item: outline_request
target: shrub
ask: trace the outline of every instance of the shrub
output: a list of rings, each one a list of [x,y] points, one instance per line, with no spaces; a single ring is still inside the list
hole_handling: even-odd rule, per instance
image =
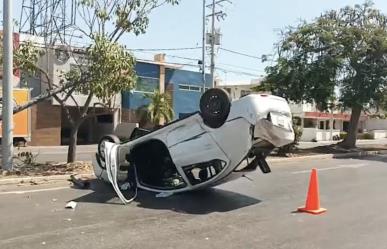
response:
[[[364,133],[362,136],[362,139],[373,139],[373,138],[372,134],[368,133]]]
[[[340,132],[340,139],[345,139],[347,136],[347,132]]]
[[[284,156],[288,153],[289,153],[293,152],[296,148],[296,145],[298,145],[301,138],[302,134],[303,131],[301,126],[296,125],[296,124],[293,119],[293,128],[295,135],[294,142],[290,144],[278,148],[278,155]]]

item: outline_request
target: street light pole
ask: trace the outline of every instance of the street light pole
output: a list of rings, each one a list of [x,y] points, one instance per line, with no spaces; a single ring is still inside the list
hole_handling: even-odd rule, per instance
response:
[[[4,32],[3,39],[3,69],[2,108],[2,168],[8,170],[12,170],[13,144],[13,40],[12,17],[12,0],[3,0],[3,28]]]

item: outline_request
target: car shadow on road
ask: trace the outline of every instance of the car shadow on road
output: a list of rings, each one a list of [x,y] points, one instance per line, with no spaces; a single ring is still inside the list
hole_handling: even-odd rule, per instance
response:
[[[139,191],[136,199],[130,205],[135,205],[140,208],[163,210],[169,210],[180,213],[195,214],[199,215],[212,213],[215,212],[227,212],[254,205],[259,204],[261,200],[242,194],[218,188],[211,188],[207,189],[184,193],[177,194],[167,197],[160,198],[156,197],[156,193],[145,191]],[[122,204],[113,189],[107,184],[97,180],[93,180],[90,185],[90,188],[93,192],[72,200],[77,202],[92,203],[115,204],[123,205]],[[132,193],[125,193],[129,199]]]
[[[170,210],[181,213],[196,214],[207,214],[215,212],[227,212],[253,205],[258,204],[262,201],[239,193],[229,191],[218,188],[210,188],[191,192],[177,194],[164,198],[157,198],[154,193],[143,191],[140,193],[135,202],[136,202],[138,207],[153,209],[161,209]]]

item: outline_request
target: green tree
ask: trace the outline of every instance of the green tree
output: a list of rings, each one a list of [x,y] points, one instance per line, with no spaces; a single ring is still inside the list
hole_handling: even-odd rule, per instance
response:
[[[144,96],[150,100],[150,102],[145,108],[146,113],[148,118],[149,118],[150,122],[156,126],[161,124],[163,121],[168,122],[172,120],[173,118],[173,109],[171,105],[171,103],[170,96],[166,93],[161,93],[157,90],[152,94],[147,94]]]
[[[281,38],[276,47],[277,55],[273,65],[265,68],[267,75],[262,86],[258,90],[268,90],[291,101],[315,103],[321,109],[328,109],[330,100],[336,97],[342,107],[351,109],[352,113],[350,121],[348,135],[340,145],[348,148],[355,147],[358,123],[362,110],[378,103],[386,90],[387,86],[387,17],[374,7],[372,2],[365,2],[364,4],[326,12],[311,22],[302,22],[296,27],[289,27],[281,32]]]
[[[13,55],[14,66],[13,64],[14,71],[20,70],[26,75],[31,76],[41,74],[45,76],[47,80],[48,85],[52,85],[49,83],[51,82],[47,72],[43,68],[39,67],[39,58],[45,53],[42,49],[36,46],[32,42],[29,41],[22,43],[18,47],[14,48]],[[24,110],[54,95],[64,91],[65,89],[70,88],[73,84],[65,84],[60,87],[55,88],[48,91],[36,97],[25,103],[13,107],[13,112],[14,114]],[[3,62],[3,49],[1,41],[0,49],[0,64],[4,63]],[[2,116],[0,112],[0,120],[2,120]],[[0,96],[0,102],[3,100]],[[1,40],[4,38],[0,35]]]
[[[149,15],[154,9],[166,4],[177,4],[179,0],[80,0],[78,3],[78,13],[81,21],[76,25],[75,29],[78,34],[83,36],[91,45],[86,49],[82,60],[77,60],[76,66],[69,71],[63,74],[64,84],[69,83],[74,86],[66,89],[64,94],[53,96],[62,106],[67,118],[71,125],[71,129],[69,147],[67,161],[72,163],[76,158],[76,149],[78,132],[79,128],[86,119],[104,113],[111,113],[117,106],[114,105],[116,95],[124,91],[132,89],[135,85],[136,77],[134,69],[135,59],[119,42],[123,35],[131,33],[137,35],[145,33],[149,23]],[[88,97],[84,103],[78,103],[72,96],[76,91],[84,94]],[[103,107],[103,112],[96,113],[94,108],[90,108],[93,98],[98,98],[98,106]],[[66,101],[70,98],[76,104],[77,112],[71,112]]]
[[[99,105],[107,112],[111,112],[114,108],[114,97],[122,91],[132,89],[137,81],[134,69],[135,60],[125,47],[119,44],[119,40],[126,34],[132,34],[139,35],[145,33],[149,23],[149,14],[155,9],[166,4],[176,5],[180,0],[78,0],[78,9],[79,22],[75,24],[73,36],[82,36],[84,41],[88,42],[90,46],[84,48],[81,56],[71,53],[76,63],[69,72],[63,72],[60,85],[54,84],[46,70],[38,66],[38,60],[42,54],[51,49],[61,52],[67,53],[67,51],[62,51],[51,44],[46,44],[46,48],[39,48],[31,43],[22,44],[19,49],[15,51],[15,63],[18,68],[30,73],[39,72],[43,77],[44,82],[48,84],[48,91],[26,104],[14,108],[14,113],[21,111],[51,96],[60,103],[65,114],[71,125],[71,133],[67,161],[72,163],[76,158],[76,152],[77,136],[79,128],[86,119],[99,114],[95,113],[95,108],[90,108],[93,99],[98,97]],[[88,97],[84,103],[79,103],[74,96],[75,92],[84,94]],[[70,112],[69,100],[76,104],[77,112]]]

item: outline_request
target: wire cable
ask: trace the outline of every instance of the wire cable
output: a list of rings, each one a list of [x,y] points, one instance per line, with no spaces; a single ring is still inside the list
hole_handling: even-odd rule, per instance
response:
[[[182,48],[137,48],[131,49],[129,50],[136,51],[175,51],[192,50],[200,49],[203,47],[184,47]]]
[[[235,54],[242,56],[243,56],[251,58],[260,60],[263,58],[261,57],[255,56],[240,52],[228,49],[223,48],[219,48],[220,50]]]

